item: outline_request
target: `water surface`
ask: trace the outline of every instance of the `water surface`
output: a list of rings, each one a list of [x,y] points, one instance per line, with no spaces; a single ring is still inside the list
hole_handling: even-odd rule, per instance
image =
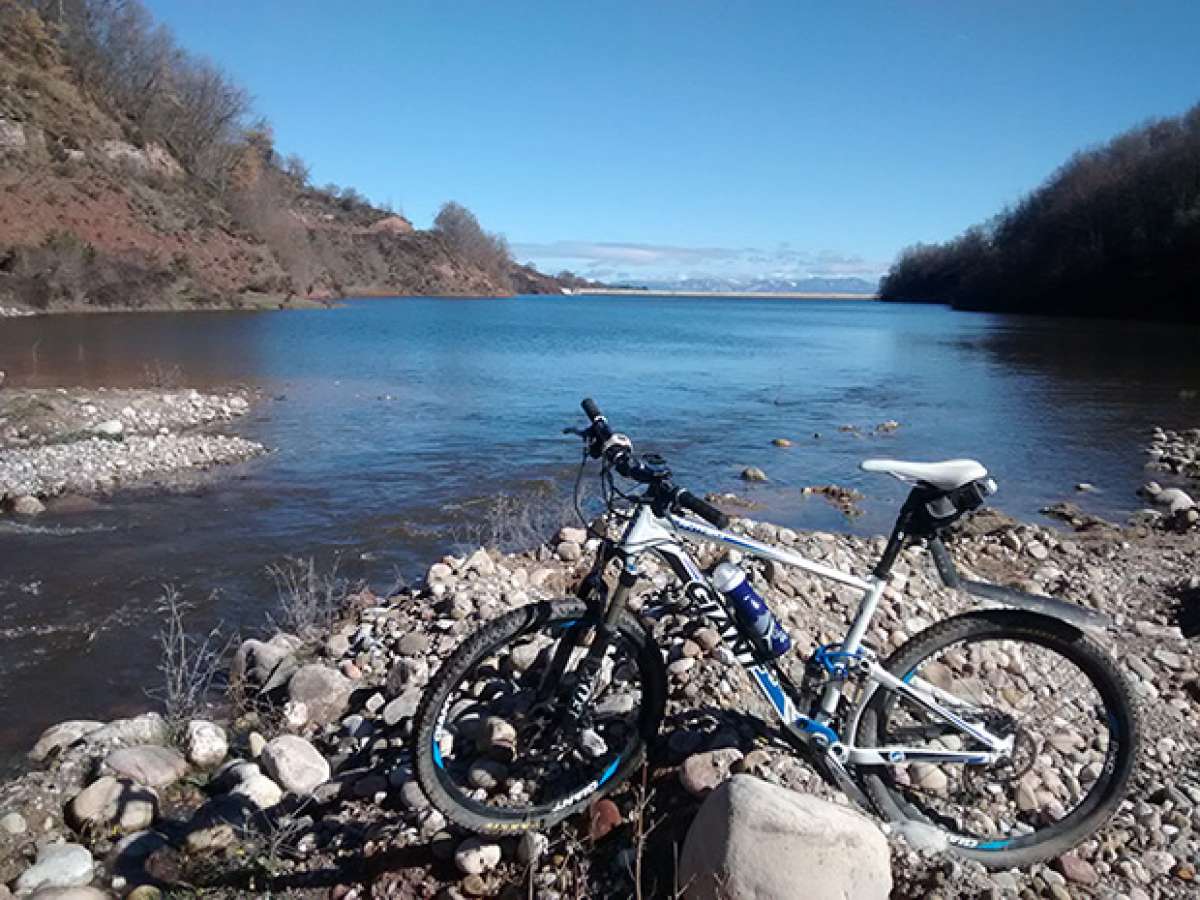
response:
[[[1138,507],[1134,492],[1144,479],[1141,448],[1150,428],[1200,425],[1200,358],[1178,349],[1195,346],[1200,331],[1183,327],[1001,316],[881,303],[588,297],[491,300],[371,299],[328,311],[102,315],[0,320],[0,367],[13,385],[140,385],[148,367],[178,367],[189,387],[258,387],[266,398],[236,429],[275,448],[273,455],[167,496],[119,495],[94,514],[0,521],[0,753],[22,751],[45,724],[73,716],[101,718],[144,707],[157,660],[155,602],[163,583],[175,584],[196,604],[195,625],[255,629],[275,597],[264,567],[289,555],[341,560],[343,572],[385,585],[399,572],[415,578],[434,557],[467,538],[485,497],[571,480],[579,449],[560,429],[581,422],[577,401],[590,394],[639,447],[664,453],[681,481],[701,492],[736,490],[767,505],[760,515],[794,526],[874,532],[886,529],[904,492],[895,481],[858,472],[858,461],[875,454],[930,460],[974,455],[988,466],[1002,486],[996,505],[1022,517],[1063,498],[1119,520]],[[820,499],[802,499],[801,487],[828,483],[851,485],[867,494],[866,515],[850,522]],[[746,488],[737,476],[747,464],[766,470],[770,484]],[[893,434],[875,435],[873,427],[892,418],[902,424]],[[1080,480],[1097,485],[1095,494],[1075,495]],[[777,436],[796,442],[790,450],[772,447]]]

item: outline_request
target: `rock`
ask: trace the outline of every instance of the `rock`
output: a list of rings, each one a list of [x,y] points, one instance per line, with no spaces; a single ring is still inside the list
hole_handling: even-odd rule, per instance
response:
[[[37,497],[30,495],[23,495],[15,498],[11,503],[12,512],[17,515],[24,516],[35,516],[40,514],[45,511],[45,506]]]
[[[258,773],[253,773],[236,784],[230,792],[229,796],[244,797],[257,808],[261,810],[268,810],[276,806],[282,801],[284,793],[278,784],[264,774]]]
[[[719,632],[714,628],[705,626],[699,629],[692,635],[692,639],[700,646],[705,653],[709,653],[716,649],[721,643],[721,638]]]
[[[1037,541],[1031,541],[1025,547],[1025,552],[1031,557],[1039,561],[1043,561],[1047,559],[1049,555],[1049,551],[1044,544]]]
[[[153,789],[136,783],[132,779],[103,776],[80,793],[68,805],[65,818],[72,828],[81,833],[114,825],[124,832],[136,832],[149,827],[157,816],[158,798]]]
[[[105,723],[89,720],[71,720],[54,725],[44,731],[28,754],[29,758],[36,762],[42,762],[54,753],[66,748],[80,740],[83,736],[94,732],[103,727]]]
[[[891,826],[893,833],[902,837],[910,846],[919,851],[941,853],[948,849],[949,843],[945,832],[931,825],[913,820],[905,820]]]
[[[519,862],[528,866],[537,863],[547,851],[549,846],[549,840],[547,836],[537,831],[527,831],[522,834],[516,849],[516,857]]]
[[[949,780],[945,772],[937,765],[921,763],[914,763],[911,768],[911,775],[914,783],[922,789],[937,794],[944,794],[948,790]]]
[[[889,846],[881,831],[864,816],[809,795],[798,794],[746,775],[737,775],[716,789],[704,802],[689,829],[682,850],[678,883],[685,886],[685,896],[691,900],[713,900],[731,897],[777,898],[802,896],[808,900],[887,900],[892,887]],[[796,893],[801,877],[804,889]]]
[[[1167,488],[1162,490],[1154,496],[1154,502],[1159,505],[1167,507],[1171,513],[1189,510],[1195,506],[1195,501],[1183,490],[1176,488]]]
[[[508,762],[514,758],[516,749],[517,735],[516,729],[509,723],[502,718],[491,716],[486,719],[476,738],[476,745],[479,752],[499,761]]]
[[[502,854],[500,846],[496,843],[484,842],[480,837],[470,837],[459,846],[454,855],[454,861],[457,868],[466,875],[480,875],[495,868],[500,862]]]
[[[400,791],[401,806],[414,812],[420,812],[430,807],[430,803],[418,781],[412,779],[404,783]]]
[[[87,849],[80,845],[68,843],[46,844],[39,851],[36,863],[19,876],[15,886],[17,894],[29,893],[44,888],[70,887],[88,885],[93,879],[93,859]]]
[[[564,527],[560,529],[557,538],[559,543],[566,542],[574,543],[581,546],[587,542],[588,535],[586,529],[575,527]]]
[[[0,831],[10,835],[19,835],[24,833],[27,829],[27,824],[25,818],[18,812],[14,811],[6,814],[0,817]]]
[[[293,702],[305,704],[307,711],[307,721],[325,725],[340,719],[346,712],[353,689],[353,683],[338,671],[322,664],[315,663],[302,666],[295,672],[288,683],[288,695]]]
[[[452,568],[445,563],[440,562],[432,565],[427,572],[426,579],[427,583],[442,582],[452,580],[454,573]]]
[[[247,739],[248,750],[251,757],[255,759],[259,758],[266,746],[266,738],[260,733],[255,731],[250,733]]]
[[[560,560],[568,562],[573,562],[582,558],[582,547],[577,543],[569,541],[563,541],[556,547],[556,554]]]
[[[680,769],[680,780],[684,788],[694,796],[700,797],[707,794],[728,778],[734,765],[742,760],[743,754],[735,748],[725,748],[692,755],[686,759]]]
[[[204,720],[194,720],[188,723],[186,738],[186,749],[188,761],[198,768],[205,769],[215,768],[223,762],[228,752],[228,742],[224,729],[214,723]]]
[[[430,639],[428,635],[418,632],[411,632],[402,636],[397,645],[397,653],[401,656],[422,656],[430,650]]]
[[[419,687],[413,687],[406,690],[399,696],[390,702],[383,708],[382,717],[389,727],[393,727],[406,720],[412,719],[418,709],[423,693]]]
[[[1075,490],[1081,492],[1090,492],[1096,490],[1093,484],[1086,482],[1080,482],[1075,485]]]
[[[340,633],[335,633],[328,638],[325,644],[325,653],[328,658],[336,660],[339,659],[350,651],[351,647],[351,642],[348,635]]]
[[[408,688],[423,686],[429,679],[429,665],[422,657],[401,657],[393,666],[388,676],[385,686],[385,692],[390,697],[398,697]]]
[[[473,571],[483,576],[489,576],[495,574],[495,564],[485,549],[481,547],[468,557],[463,566],[464,570],[469,571]]]
[[[759,468],[751,466],[744,468],[740,475],[742,480],[750,482],[766,482],[768,479],[764,471]]]
[[[112,751],[105,757],[104,765],[108,770],[144,785],[154,788],[166,787],[183,777],[187,771],[187,762],[179,752],[172,749],[158,746],[145,745],[122,748]]]
[[[86,735],[86,743],[90,745],[102,745],[112,747],[127,747],[143,745],[160,746],[166,744],[170,736],[169,726],[160,714],[153,712],[148,712],[132,718],[115,720],[97,730]]]
[[[614,802],[605,797],[592,803],[589,810],[589,836],[592,841],[598,841],[606,836],[622,822],[622,815]]]
[[[282,688],[298,667],[293,648],[281,641],[264,642],[252,639],[242,643],[235,655],[231,668],[231,679],[247,681],[261,692],[266,693]]]
[[[1073,852],[1069,852],[1058,858],[1056,862],[1058,869],[1068,881],[1088,885],[1095,885],[1099,880],[1099,876],[1094,867],[1088,862],[1080,858]]]
[[[503,783],[508,773],[508,768],[502,763],[493,760],[481,759],[474,762],[468,772],[467,780],[472,787],[492,792],[498,789]]]
[[[776,438],[772,440],[772,444],[777,447],[786,448],[793,446],[793,442],[786,438]]]
[[[98,423],[91,428],[92,432],[97,436],[113,440],[118,440],[123,437],[125,430],[124,424],[118,419],[110,419]]]
[[[330,765],[315,747],[305,739],[294,735],[285,735],[271,739],[262,752],[262,765],[266,772],[288,791],[300,795],[308,795],[331,777]]]
[[[30,900],[108,900],[112,896],[101,889],[89,886],[77,886],[75,887],[50,887],[40,889],[30,896]]]

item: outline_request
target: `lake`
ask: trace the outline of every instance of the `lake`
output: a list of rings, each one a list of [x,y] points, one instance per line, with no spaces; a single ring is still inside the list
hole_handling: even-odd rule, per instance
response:
[[[383,587],[399,574],[414,580],[437,556],[474,539],[489,497],[530,494],[546,484],[569,488],[580,455],[577,441],[560,430],[584,422],[577,403],[589,394],[640,449],[663,453],[681,482],[698,492],[735,491],[765,505],[753,515],[793,526],[874,533],[886,530],[905,492],[898,482],[857,471],[860,459],[879,455],[926,460],[972,455],[985,463],[1001,485],[994,504],[1017,516],[1034,517],[1042,506],[1065,498],[1118,521],[1139,507],[1135,491],[1145,480],[1142,449],[1151,428],[1200,425],[1198,329],[1179,326],[1002,316],[871,302],[669,298],[522,297],[502,300],[382,299],[351,301],[341,309],[266,313],[119,314],[0,320],[0,366],[11,385],[140,386],[148,366],[178,368],[186,385],[202,389],[249,385],[265,396],[236,430],[273,448],[272,455],[164,496],[129,493],[110,499],[98,513],[0,522],[0,755],[12,761],[48,723],[71,717],[102,718],[143,709],[156,674],[156,599],[169,582],[195,603],[194,626],[260,629],[276,595],[265,568],[289,556],[308,557]],[[863,491],[865,513],[853,521],[801,488],[833,482]],[[738,474],[748,464],[763,468],[771,482],[745,486]],[[898,420],[895,432],[876,434],[877,424]],[[1085,480],[1098,490],[1078,495],[1073,486]],[[771,446],[781,436],[795,442],[790,449]]]

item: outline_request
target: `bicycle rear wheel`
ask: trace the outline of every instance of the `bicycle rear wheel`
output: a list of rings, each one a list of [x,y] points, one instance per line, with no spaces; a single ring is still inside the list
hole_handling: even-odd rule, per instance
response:
[[[578,668],[600,620],[581,600],[566,599],[521,607],[495,620],[459,647],[432,680],[417,713],[414,732],[414,764],[418,780],[434,806],[455,824],[475,832],[501,834],[549,827],[585,807],[589,802],[623,781],[643,760],[646,746],[657,733],[665,702],[666,678],[661,653],[652,638],[629,613],[619,616],[582,719],[571,728],[564,724],[564,713],[577,683]]]
[[[864,789],[887,819],[918,821],[942,830],[955,851],[995,869],[1028,865],[1066,852],[1105,825],[1123,798],[1135,763],[1138,741],[1137,713],[1128,685],[1108,654],[1076,628],[1046,616],[1009,610],[971,612],[940,623],[912,638],[884,664],[898,678],[934,685],[968,704],[958,714],[984,723],[992,733],[1016,738],[1010,759],[990,765],[908,764],[860,769]],[[864,747],[902,746],[957,750],[982,749],[972,739],[894,691],[877,690],[862,713],[856,743]]]

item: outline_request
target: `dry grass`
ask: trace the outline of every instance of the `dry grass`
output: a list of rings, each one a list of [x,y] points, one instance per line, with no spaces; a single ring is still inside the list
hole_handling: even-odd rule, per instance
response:
[[[269,566],[268,571],[276,587],[278,598],[276,612],[268,617],[270,624],[277,629],[295,635],[306,643],[322,640],[332,629],[342,611],[349,596],[361,589],[362,585],[342,577],[338,571],[339,566],[336,560],[328,572],[319,571],[313,558],[288,558],[282,563]]]
[[[189,720],[202,716],[207,712],[215,684],[224,667],[234,640],[222,634],[219,625],[200,637],[188,632],[187,615],[192,606],[182,600],[174,586],[166,585],[157,610],[164,621],[159,632],[160,660],[158,668],[163,678],[162,684],[147,692],[162,703],[165,717],[175,737],[181,736]]]

